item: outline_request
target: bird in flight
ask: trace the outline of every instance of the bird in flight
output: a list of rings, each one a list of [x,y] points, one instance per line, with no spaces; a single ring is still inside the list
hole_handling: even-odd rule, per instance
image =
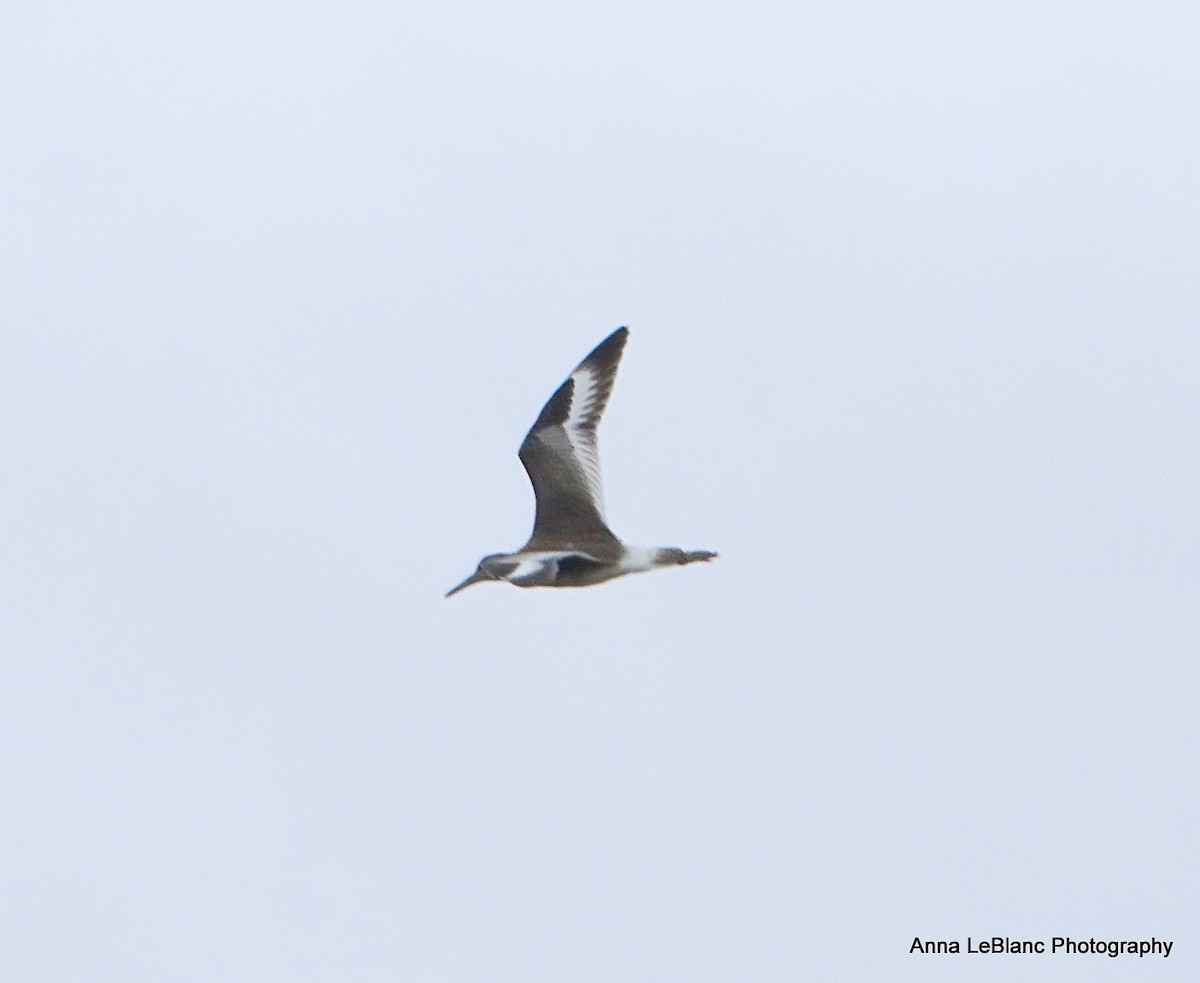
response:
[[[612,391],[618,366],[629,332],[621,326],[600,343],[578,366],[550,398],[520,446],[519,456],[532,484],[536,500],[534,527],[529,541],[515,553],[495,553],[484,557],[471,575],[445,595],[449,597],[471,585],[486,581],[505,581],[520,587],[585,587],[629,574],[711,560],[718,554],[707,551],[686,551],[672,547],[649,548],[626,545],[610,530],[604,518],[600,468],[597,447],[597,428]]]

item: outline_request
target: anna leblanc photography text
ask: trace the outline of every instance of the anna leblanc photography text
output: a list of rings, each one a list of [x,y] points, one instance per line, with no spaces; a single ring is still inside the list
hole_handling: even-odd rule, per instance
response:
[[[914,937],[908,952],[926,954],[1085,954],[1105,955],[1114,958],[1125,955],[1170,957],[1174,942],[1153,937],[1149,940],[1126,940],[1078,939],[1070,937],[1053,937],[1048,944],[1043,940],[1021,940],[1004,937],[993,937],[976,940],[968,935],[964,949],[958,940],[933,940]]]

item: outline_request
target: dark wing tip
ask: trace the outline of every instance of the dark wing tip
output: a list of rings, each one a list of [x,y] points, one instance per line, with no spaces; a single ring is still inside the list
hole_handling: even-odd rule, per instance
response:
[[[602,393],[597,411],[602,412],[612,388],[616,372],[629,332],[627,327],[623,326],[616,329],[593,349],[573,370],[572,375],[585,365],[594,368],[600,377]],[[573,379],[569,376],[549,399],[530,430],[530,435],[545,427],[563,423],[567,417],[574,387]]]
[[[619,361],[629,334],[629,329],[624,326],[618,328],[597,345],[579,365],[583,365],[593,361],[603,364],[612,364],[615,368],[615,363]]]
[[[586,367],[596,374],[600,391],[597,410],[597,415],[602,412],[612,389],[617,371],[629,333],[627,327],[619,327],[595,347],[579,364],[571,375]]]

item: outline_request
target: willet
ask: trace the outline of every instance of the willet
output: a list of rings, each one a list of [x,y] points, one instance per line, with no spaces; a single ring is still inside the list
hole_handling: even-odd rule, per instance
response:
[[[548,400],[520,447],[519,456],[534,489],[536,504],[533,532],[528,542],[517,552],[485,555],[474,573],[446,594],[447,598],[473,584],[488,580],[506,581],[520,587],[582,587],[601,583],[624,575],[714,559],[716,552],[686,551],[672,547],[649,548],[624,545],[607,525],[603,513],[601,478],[597,446],[597,426],[610,397],[629,329],[621,326],[587,356]]]

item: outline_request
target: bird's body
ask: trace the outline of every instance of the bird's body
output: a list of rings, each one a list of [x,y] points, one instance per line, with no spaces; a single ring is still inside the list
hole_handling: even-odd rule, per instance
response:
[[[631,573],[713,559],[715,552],[628,546],[621,542],[604,521],[596,429],[610,396],[628,332],[623,326],[598,345],[549,399],[521,445],[519,455],[534,488],[536,503],[534,530],[528,542],[516,553],[497,553],[482,558],[474,574],[447,593],[447,598],[471,584],[488,580],[502,580],[523,587],[586,587]]]

